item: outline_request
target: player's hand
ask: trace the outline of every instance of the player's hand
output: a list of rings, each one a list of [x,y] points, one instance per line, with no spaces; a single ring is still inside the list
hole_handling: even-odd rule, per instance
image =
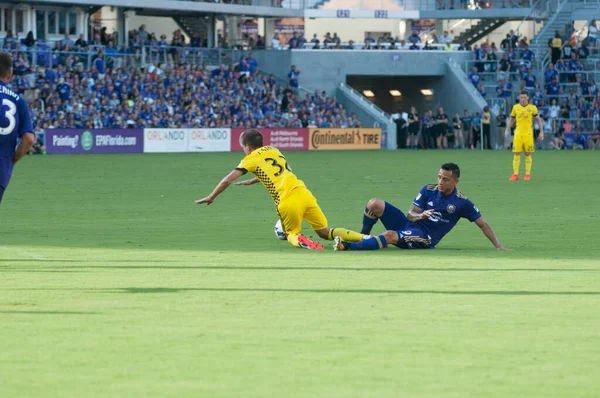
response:
[[[427,210],[423,211],[420,215],[420,218],[421,220],[430,218],[433,215],[434,211],[433,209],[429,209],[431,210]]]
[[[213,199],[209,197],[205,197],[205,198],[200,199],[195,202],[195,204],[205,204],[209,205],[213,203]]]
[[[506,138],[508,138],[509,134],[508,130],[507,132],[506,130],[504,136]]]
[[[538,137],[540,141],[543,141],[544,135],[544,133],[542,132],[540,132],[539,137]]]

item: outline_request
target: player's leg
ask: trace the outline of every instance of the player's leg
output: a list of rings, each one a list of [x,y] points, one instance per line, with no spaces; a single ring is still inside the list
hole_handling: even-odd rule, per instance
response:
[[[433,248],[431,237],[413,225],[407,225],[405,230],[401,230],[397,231],[389,230],[378,236],[374,236],[355,243],[345,242],[337,237],[334,249],[339,251],[352,250],[377,250],[386,248],[390,245],[394,245],[402,249],[420,249]]]
[[[339,237],[336,237],[334,246],[334,250],[338,251],[353,250],[377,250],[387,248],[389,244],[396,244],[398,241],[398,233],[392,230],[388,230],[380,235],[371,237],[360,241],[361,242],[349,242],[345,241]]]
[[[304,208],[303,219],[307,221],[313,230],[322,238],[328,240],[333,240],[338,236],[347,241],[359,241],[363,239],[364,235],[354,231],[343,228],[332,228],[328,226],[328,222],[326,217],[318,204],[316,199],[311,192],[304,188],[298,198],[300,205]]]
[[[277,208],[284,231],[287,237],[287,241],[291,244],[296,247],[318,250],[322,250],[324,247],[319,243],[311,241],[303,235],[301,234],[302,220],[305,209],[301,200],[297,195],[294,194],[278,204]]]
[[[3,195],[10,181],[12,173],[13,163],[12,158],[0,158],[0,203],[1,203]]]
[[[513,144],[513,174],[509,181],[514,181],[519,179],[518,175],[520,166],[521,153],[523,149],[523,141],[521,136],[515,136]]]
[[[524,140],[525,152],[525,160],[526,170],[524,180],[530,180],[530,176],[532,165],[532,153],[535,152],[535,145],[534,138],[532,137],[528,137]]]
[[[361,231],[362,234],[368,235],[378,220],[381,220],[386,230],[402,230],[408,221],[405,214],[399,209],[387,202],[381,199],[373,198],[367,203],[363,217],[363,225]]]
[[[525,152],[525,162],[526,170],[524,178],[526,181],[530,180],[530,174],[532,166],[532,158],[531,153],[527,152]]]

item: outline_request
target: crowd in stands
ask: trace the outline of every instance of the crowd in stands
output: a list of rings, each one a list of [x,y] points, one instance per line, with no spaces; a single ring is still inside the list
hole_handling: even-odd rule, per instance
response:
[[[278,83],[274,77],[263,74],[253,54],[243,56],[235,66],[222,65],[216,69],[179,62],[176,53],[171,53],[165,62],[152,62],[147,65],[130,64],[119,56],[127,47],[140,51],[137,42],[151,40],[152,34],[146,34],[143,26],[138,30],[130,33],[130,44],[116,51],[109,36],[103,38],[99,33],[98,43],[88,43],[82,36],[75,43],[67,36],[51,51],[48,59],[44,59],[41,65],[32,64],[31,53],[25,50],[36,41],[26,43],[27,39],[17,42],[9,38],[4,41],[5,49],[13,51],[15,77],[11,83],[14,90],[30,100],[33,118],[37,129],[56,128],[84,128],[207,127],[268,127],[272,128],[327,127],[359,127],[360,123],[355,114],[347,114],[343,106],[324,92],[301,93],[299,86],[299,71],[294,67],[290,70],[287,82]],[[78,52],[64,52],[73,48],[93,52],[93,60],[89,69]],[[179,37],[175,32],[173,42],[183,43],[183,36]]]
[[[484,98],[497,98],[505,100],[507,112],[518,100],[518,92],[524,89],[530,93],[530,102],[537,106],[544,121],[545,133],[553,138],[550,143],[552,147],[559,148],[564,147],[564,134],[581,132],[584,139],[590,138],[590,143],[586,143],[585,148],[594,149],[597,145],[596,140],[591,138],[597,135],[600,121],[600,103],[599,88],[594,80],[595,73],[588,69],[596,70],[598,59],[590,57],[597,52],[595,37],[589,37],[579,43],[574,40],[562,41],[560,32],[556,32],[554,41],[548,44],[552,59],[540,76],[535,71],[536,54],[530,49],[526,38],[518,39],[516,35],[508,34],[501,44],[502,56],[498,57],[496,53],[498,50],[493,43],[489,46],[485,43],[472,49],[473,57],[472,70],[467,76]],[[495,96],[488,93],[485,88],[485,84],[495,79]],[[541,62],[544,54],[536,61]],[[595,29],[595,21],[591,24]]]
[[[488,9],[493,8],[492,0],[460,0],[460,9]],[[501,8],[506,8],[508,1],[508,6],[513,8],[524,7],[529,7],[534,3],[529,0],[501,0]],[[448,5],[450,10],[455,9],[455,0],[449,0],[449,4],[444,0],[437,0],[437,6],[438,10],[442,10],[446,9]]]
[[[253,0],[199,0],[207,3],[220,3],[224,4],[245,5],[256,5],[258,4],[253,4]],[[277,7],[282,7],[282,0],[263,0],[259,5]]]
[[[75,40],[66,35],[51,48],[42,41],[36,41],[31,32],[24,39],[17,39],[9,32],[3,42],[3,48],[14,53],[15,78],[11,86],[31,102],[34,121],[38,129],[57,128],[232,127],[333,127],[361,127],[356,115],[349,115],[335,97],[328,97],[325,92],[301,93],[299,85],[300,71],[292,67],[284,84],[262,73],[254,55],[243,56],[233,65],[213,69],[203,65],[189,64],[182,59],[188,52],[205,45],[197,35],[187,40],[180,30],[174,32],[170,42],[164,35],[158,39],[142,25],[139,29],[128,32],[128,42],[118,49],[113,36],[104,29],[94,32],[90,41],[81,36]],[[487,76],[496,79],[495,93],[497,98],[505,99],[507,105],[499,117],[506,119],[504,112],[509,112],[519,89],[528,89],[533,104],[539,108],[553,148],[564,147],[564,133],[582,133],[585,140],[584,149],[599,146],[600,97],[594,78],[589,78],[586,70],[590,54],[596,51],[596,32],[594,20],[590,27],[590,36],[579,45],[566,41],[560,43],[560,56],[550,63],[539,80],[533,69],[536,54],[530,50],[528,40],[510,32],[497,48],[495,43],[470,46],[463,44],[459,48],[473,53],[473,68],[468,77],[483,96],[493,97],[484,88]],[[484,125],[494,123],[484,110],[444,118],[445,129],[437,128],[443,110],[427,111],[419,119],[418,139],[407,134],[407,146],[429,148],[477,148],[482,119]],[[410,44],[386,34],[376,39],[369,33],[363,43],[368,48],[383,48],[383,44],[397,48],[409,48],[420,43],[420,36],[414,31],[408,38]],[[322,43],[339,47],[342,40],[335,34],[327,33]],[[301,47],[306,39],[300,34],[295,34],[287,44]],[[453,40],[445,31],[438,42],[448,44]],[[491,147],[488,127],[484,135],[484,147]],[[141,64],[139,55],[143,52],[148,53],[147,62]],[[321,44],[316,35],[310,43]],[[552,52],[558,42],[549,43]],[[32,57],[31,48],[36,50],[37,58]],[[495,142],[504,142],[500,137]]]
[[[321,41],[317,34],[314,34],[309,42],[301,32],[295,32],[286,42],[282,42],[280,35],[276,33],[271,41],[271,48],[278,50],[308,49],[351,50],[359,49],[364,50],[443,50],[448,51],[463,50],[467,50],[466,44],[459,46],[453,44],[453,39],[446,30],[440,37],[429,40],[423,40],[418,32],[414,31],[406,40],[402,39],[397,36],[393,37],[390,33],[385,33],[377,38],[373,37],[372,32],[367,32],[367,37],[361,42],[356,42],[352,40],[345,42],[335,33],[327,32]],[[261,44],[264,43],[260,37],[257,41]]]

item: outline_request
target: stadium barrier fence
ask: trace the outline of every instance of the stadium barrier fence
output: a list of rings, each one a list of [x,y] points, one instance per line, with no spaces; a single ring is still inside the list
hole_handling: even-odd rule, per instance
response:
[[[91,154],[114,153],[176,153],[199,152],[241,152],[240,137],[245,128],[147,128],[145,129],[49,129],[43,132],[47,154]],[[382,131],[377,128],[336,128],[332,129],[286,128],[265,128],[259,130],[263,133],[265,145],[272,145],[284,151],[299,150],[382,150]]]

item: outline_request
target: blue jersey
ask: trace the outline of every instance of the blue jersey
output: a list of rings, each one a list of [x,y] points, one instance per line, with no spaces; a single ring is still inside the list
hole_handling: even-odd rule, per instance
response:
[[[33,133],[32,123],[27,103],[17,94],[6,86],[3,82],[0,82],[0,200],[2,199],[2,195],[8,184],[12,173],[13,161],[18,140],[26,133]]]
[[[414,223],[430,236],[432,246],[437,245],[446,234],[456,225],[460,218],[465,218],[472,222],[476,221],[481,215],[477,207],[464,195],[455,188],[452,194],[446,196],[439,191],[437,184],[423,186],[419,193],[412,203],[423,210],[434,210],[433,214],[430,218]]]
[[[0,157],[8,157],[12,159],[14,156],[18,138],[22,137],[24,133],[33,133],[32,123],[27,103],[17,94],[6,86],[3,82],[0,82]]]

